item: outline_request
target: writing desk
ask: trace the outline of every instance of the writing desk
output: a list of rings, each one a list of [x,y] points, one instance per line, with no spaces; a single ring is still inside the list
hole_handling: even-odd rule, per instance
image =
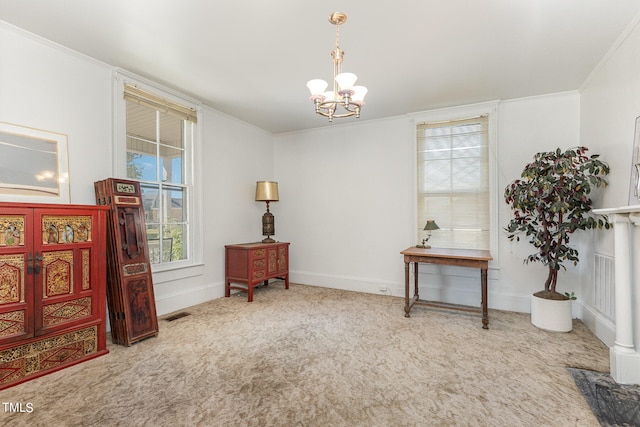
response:
[[[405,317],[410,317],[410,311],[414,304],[420,305],[451,309],[477,313],[482,313],[482,319],[483,329],[488,329],[488,323],[487,279],[488,261],[493,259],[488,250],[475,250],[440,248],[431,248],[427,249],[414,247],[409,247],[400,253],[404,255],[405,271]],[[481,309],[461,305],[421,300],[419,296],[418,275],[418,263],[427,263],[445,265],[479,268],[481,273]],[[414,296],[410,298],[410,263],[414,263]]]

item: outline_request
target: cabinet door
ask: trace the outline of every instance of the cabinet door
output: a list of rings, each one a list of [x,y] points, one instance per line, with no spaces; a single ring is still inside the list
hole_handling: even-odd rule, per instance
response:
[[[270,247],[267,251],[267,272],[268,276],[272,277],[274,275],[279,271],[278,266],[278,247]]]
[[[35,335],[40,335],[87,321],[97,314],[99,308],[94,306],[93,284],[98,282],[94,266],[99,262],[94,259],[96,245],[97,213],[93,211],[74,210],[73,214],[60,210],[48,209],[45,211],[35,210],[34,221],[40,231],[34,237],[34,249],[38,262],[35,276]]]
[[[0,214],[0,345],[19,340],[32,337],[34,333],[33,275],[28,267],[34,262],[30,244],[34,233],[33,231],[31,211],[17,208],[3,208]]]
[[[283,245],[279,247],[278,248],[278,271],[282,273],[284,273],[288,272],[288,247],[287,245]]]

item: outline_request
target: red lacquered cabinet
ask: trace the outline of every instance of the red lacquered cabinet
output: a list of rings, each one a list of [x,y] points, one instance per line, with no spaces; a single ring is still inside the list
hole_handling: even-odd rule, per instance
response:
[[[46,204],[0,203],[0,389],[8,387],[107,353],[105,312],[106,308],[106,265],[105,244],[106,208],[94,206]]]
[[[289,289],[289,242],[262,243],[253,243],[225,245],[225,296],[229,298],[231,289],[246,291],[248,295],[248,303],[253,301],[253,288],[261,283],[267,284],[269,279],[275,278],[284,279],[286,289]]]

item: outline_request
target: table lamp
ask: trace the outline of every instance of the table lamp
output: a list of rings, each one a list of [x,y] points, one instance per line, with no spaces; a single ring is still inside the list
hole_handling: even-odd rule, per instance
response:
[[[427,220],[425,227],[422,229],[427,231],[428,232],[427,237],[423,239],[421,244],[420,245],[416,245],[417,248],[423,248],[427,249],[431,248],[431,246],[426,244],[430,238],[433,230],[436,230],[440,228],[435,222],[434,220]]]
[[[265,214],[263,214],[262,221],[262,233],[266,238],[262,240],[262,243],[273,243],[276,241],[270,237],[275,234],[275,226],[274,217],[269,210],[269,203],[272,201],[279,201],[278,184],[279,183],[270,181],[258,181],[256,185],[256,190],[255,201],[265,201],[267,209]]]

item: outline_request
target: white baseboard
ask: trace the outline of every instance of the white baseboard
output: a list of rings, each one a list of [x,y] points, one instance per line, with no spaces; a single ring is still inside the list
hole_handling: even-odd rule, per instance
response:
[[[400,284],[395,282],[366,278],[347,276],[330,275],[306,272],[294,271],[290,271],[289,281],[294,283],[338,289],[358,292],[387,295],[392,296],[404,296],[404,285],[400,286]]]
[[[164,295],[160,297],[156,296],[156,311],[159,316],[200,304],[210,300],[216,299],[224,296],[224,282],[218,282],[195,288],[186,289],[182,291]]]
[[[404,283],[376,279],[346,276],[329,275],[309,272],[290,271],[290,281],[295,283],[353,291],[399,297],[405,297],[405,288]],[[420,287],[420,298],[473,306],[480,306],[480,287],[478,278],[478,286],[467,289],[440,288],[426,285]],[[500,294],[491,292],[491,279],[489,279],[489,290],[488,301],[490,309],[495,309],[527,313],[530,312],[530,296]],[[411,284],[411,295],[413,295],[413,284]]]
[[[583,305],[582,318],[583,323],[602,341],[609,347],[613,347],[615,343],[615,325],[616,324],[593,308],[587,305]]]

